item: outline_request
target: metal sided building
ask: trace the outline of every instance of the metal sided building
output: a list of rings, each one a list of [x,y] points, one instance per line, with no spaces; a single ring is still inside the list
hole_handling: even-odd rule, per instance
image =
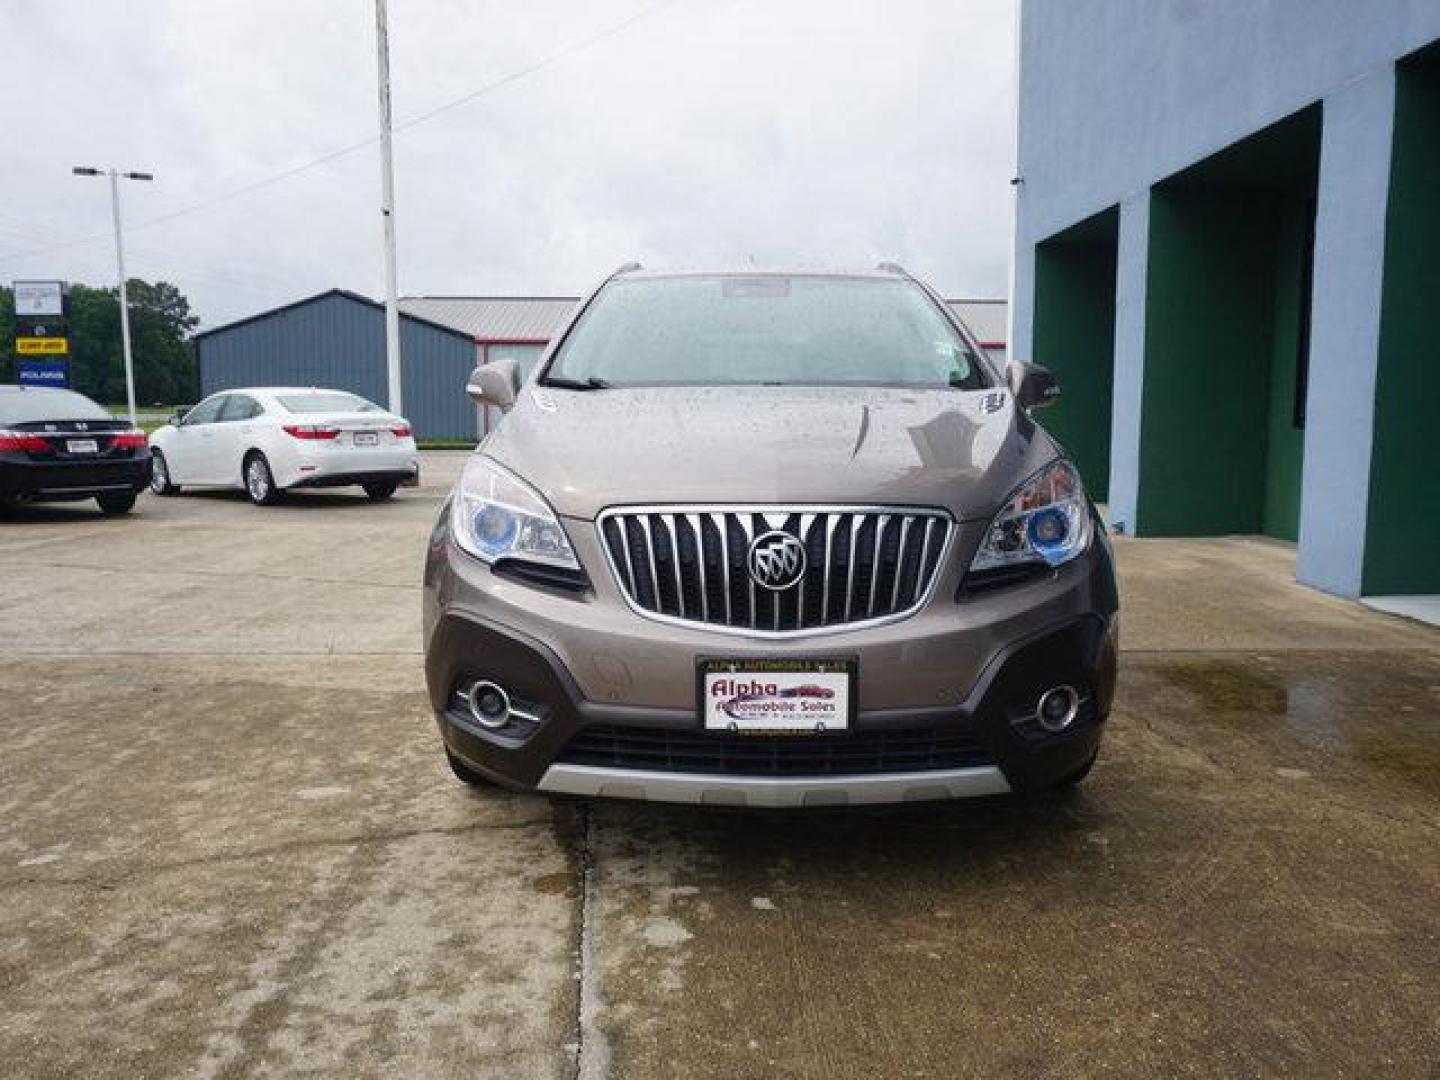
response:
[[[1007,335],[1008,303],[1002,299],[947,299],[946,304],[973,334],[989,356],[1003,367],[1007,358]]]
[[[1298,580],[1347,597],[1440,593],[1440,494],[1428,421],[1440,347],[1440,4],[1435,0],[1022,0],[1020,33],[1019,152],[1013,355],[1048,365],[1061,376],[1062,394],[1045,423],[1073,452],[1096,496],[1108,501],[1113,526],[1144,537],[1260,533],[1298,542]]]
[[[515,360],[522,375],[527,375],[542,356],[550,341],[563,329],[579,301],[578,297],[499,297],[413,296],[400,299],[401,310],[450,327],[471,337],[476,351],[474,361],[477,366],[503,359]],[[500,412],[492,407],[472,406],[475,411],[476,436],[483,437],[500,421]]]
[[[347,390],[384,405],[387,393],[384,306],[357,293],[335,289],[195,335],[202,394],[243,386],[314,385]],[[403,311],[400,320],[404,412],[420,439],[473,439],[476,435],[475,408],[463,389],[476,362],[475,346],[469,334]]]

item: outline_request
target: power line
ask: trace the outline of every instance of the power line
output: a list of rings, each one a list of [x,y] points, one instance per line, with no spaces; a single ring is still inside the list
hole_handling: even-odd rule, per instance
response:
[[[454,109],[461,107],[578,53],[593,47],[680,2],[680,0],[662,0],[590,36],[561,47],[537,61],[396,125],[393,130],[397,132],[406,131]],[[295,176],[376,144],[379,136],[372,136],[260,179],[170,212],[132,224],[128,231],[132,232],[161,225],[280,183]],[[40,248],[0,255],[0,263],[108,239],[110,233],[96,233],[57,242]]]

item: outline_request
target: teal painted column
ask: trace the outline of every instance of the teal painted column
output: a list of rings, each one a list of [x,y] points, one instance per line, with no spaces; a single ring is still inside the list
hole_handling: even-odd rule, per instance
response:
[[[1302,583],[1345,596],[1359,596],[1363,574],[1380,333],[1382,284],[1395,96],[1394,68],[1387,66],[1349,84],[1323,101],[1323,126],[1317,206],[1310,355],[1297,576]]]
[[[1109,490],[1109,519],[1111,524],[1133,534],[1138,502],[1146,320],[1146,282],[1148,266],[1150,195],[1148,189],[1121,202],[1116,273],[1116,298]]]

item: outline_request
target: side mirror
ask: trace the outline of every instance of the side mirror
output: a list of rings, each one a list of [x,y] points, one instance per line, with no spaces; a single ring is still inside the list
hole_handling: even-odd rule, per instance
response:
[[[1027,409],[1042,407],[1052,404],[1058,397],[1060,392],[1057,378],[1052,372],[1043,366],[1017,361],[1009,363],[1007,373],[1009,385],[1020,408]]]
[[[177,427],[181,425],[188,410],[181,408],[177,408],[168,419],[168,423],[172,426]]]
[[[517,367],[515,360],[506,358],[476,367],[470,376],[467,386],[467,394],[478,404],[492,405],[506,412],[515,403],[518,389]]]

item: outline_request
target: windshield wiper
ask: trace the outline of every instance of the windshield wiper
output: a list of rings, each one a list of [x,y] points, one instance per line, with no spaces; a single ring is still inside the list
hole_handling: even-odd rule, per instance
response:
[[[560,376],[548,376],[540,382],[542,386],[581,391],[608,389],[613,385],[603,379],[593,376],[583,380],[570,379]]]

